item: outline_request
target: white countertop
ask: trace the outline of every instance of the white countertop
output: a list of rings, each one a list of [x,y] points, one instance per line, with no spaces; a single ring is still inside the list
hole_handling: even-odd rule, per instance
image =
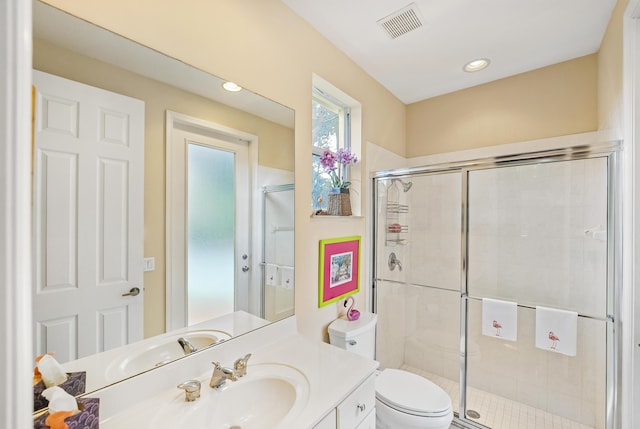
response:
[[[90,396],[100,397],[100,429],[120,429],[125,427],[152,428],[151,420],[145,410],[159,409],[167,396],[167,392],[177,392],[176,385],[188,379],[207,377],[203,382],[202,389],[210,389],[208,382],[212,369],[211,360],[217,360],[228,367],[236,358],[248,353],[252,353],[247,372],[251,374],[251,366],[263,363],[279,363],[289,365],[301,371],[309,381],[309,398],[306,406],[288,427],[300,429],[313,427],[325,414],[335,407],[352,391],[377,369],[378,363],[322,342],[309,340],[295,332],[295,316],[197,354],[101,390]],[[154,422],[153,428],[158,428],[158,422]]]

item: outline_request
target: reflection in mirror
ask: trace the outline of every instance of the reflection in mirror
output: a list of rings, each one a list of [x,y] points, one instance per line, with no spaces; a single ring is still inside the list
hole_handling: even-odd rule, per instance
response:
[[[294,180],[294,111],[246,90],[232,93],[222,90],[222,80],[37,1],[34,5],[34,215],[34,354],[53,352],[67,372],[86,372],[86,393],[192,353],[191,345],[197,351],[293,314]],[[219,246],[217,234],[206,229],[223,204],[231,206],[238,195],[237,179],[232,179],[225,195],[214,201],[206,184],[198,195],[185,185],[193,171],[170,172],[173,181],[183,185],[169,189],[167,169],[172,163],[166,112],[172,112],[197,124],[214,124],[214,136],[198,127],[180,130],[233,144],[248,146],[247,173],[246,220],[233,225],[232,231],[249,232],[246,246],[235,243],[238,234],[232,235],[225,261],[232,273],[222,285],[214,285],[215,272],[202,276],[202,296],[188,296],[190,271],[212,263],[210,253],[188,261],[189,246]],[[187,222],[179,244],[169,232],[175,224],[171,214],[179,194]],[[175,318],[169,308],[178,305],[188,317],[190,301],[214,300],[201,308],[197,319]],[[219,288],[229,288],[231,304],[222,310],[214,310]],[[190,211],[204,207],[207,211],[198,218]],[[212,176],[213,167],[205,165],[202,174]],[[240,157],[233,155],[233,165],[238,166]],[[195,150],[210,146],[196,142]],[[174,274],[182,264],[182,278]],[[252,137],[238,142],[237,135]],[[189,227],[189,217],[199,223]]]

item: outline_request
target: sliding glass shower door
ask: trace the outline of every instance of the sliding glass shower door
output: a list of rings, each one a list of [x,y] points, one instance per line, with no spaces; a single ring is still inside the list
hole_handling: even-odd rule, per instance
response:
[[[459,423],[468,427],[503,429],[609,429],[613,427],[616,377],[615,300],[615,154],[616,144],[487,160],[387,172],[375,179],[375,262],[373,270],[374,308],[378,314],[377,355],[382,368],[399,368],[419,374],[441,386],[450,396]]]
[[[468,355],[466,377],[466,416],[489,427],[539,428],[545,420],[558,420],[557,427],[605,429],[608,277],[608,159],[602,157],[558,162],[538,163],[468,171],[468,188],[467,349],[475,352]]]

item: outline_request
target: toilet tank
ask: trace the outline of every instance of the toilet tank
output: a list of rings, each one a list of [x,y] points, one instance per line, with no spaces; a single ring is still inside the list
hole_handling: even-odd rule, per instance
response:
[[[374,360],[375,352],[375,330],[377,319],[377,315],[373,313],[363,313],[360,314],[359,320],[354,321],[350,321],[345,318],[340,318],[333,321],[328,328],[329,336],[331,344],[341,348]]]

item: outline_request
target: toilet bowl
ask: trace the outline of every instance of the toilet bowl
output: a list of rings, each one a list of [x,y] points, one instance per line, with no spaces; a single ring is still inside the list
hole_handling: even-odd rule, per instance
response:
[[[453,418],[453,414],[450,397],[441,388],[425,378],[405,371],[394,369],[387,369],[380,372],[376,379],[376,428],[381,429],[448,429]]]
[[[386,369],[378,372],[376,379],[376,429],[448,429],[453,418],[453,412],[450,398],[444,390],[429,380],[416,374],[396,369]],[[329,325],[329,335],[331,344],[366,357],[373,359],[375,351],[375,327],[377,320],[377,315],[373,313],[362,313],[358,321],[349,321],[345,319],[337,319]]]

